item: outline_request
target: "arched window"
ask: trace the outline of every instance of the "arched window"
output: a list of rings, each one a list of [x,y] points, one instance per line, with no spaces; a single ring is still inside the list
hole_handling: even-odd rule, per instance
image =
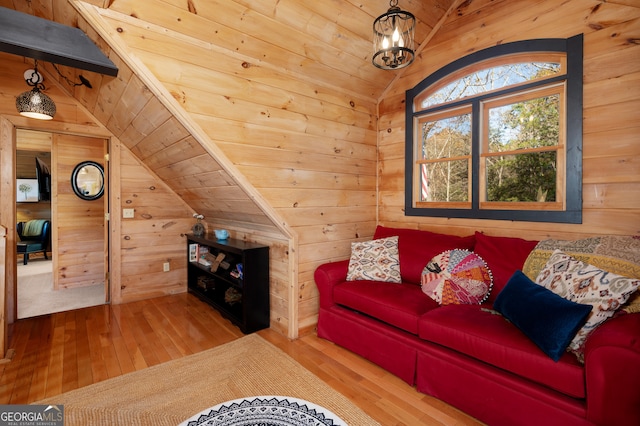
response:
[[[582,213],[582,34],[568,39],[542,39],[503,44],[474,53],[445,66],[431,75],[407,92],[406,133],[406,180],[405,211],[406,215],[581,223]]]

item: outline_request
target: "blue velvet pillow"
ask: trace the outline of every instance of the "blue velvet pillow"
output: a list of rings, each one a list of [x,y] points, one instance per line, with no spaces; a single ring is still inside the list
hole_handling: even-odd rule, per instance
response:
[[[591,305],[584,305],[565,299],[542,286],[535,283],[518,270],[509,280],[504,288],[498,295],[494,303],[494,309],[499,312],[516,326],[553,360],[557,362],[563,354],[573,338],[583,325],[592,309]]]

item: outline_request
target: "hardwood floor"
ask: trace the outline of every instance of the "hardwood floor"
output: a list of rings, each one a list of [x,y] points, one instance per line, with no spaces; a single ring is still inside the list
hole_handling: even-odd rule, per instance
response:
[[[92,307],[17,321],[10,329],[10,348],[16,351],[11,361],[0,365],[0,404],[20,404],[29,403],[94,383],[221,345],[244,335],[216,311],[187,293],[120,305]],[[295,359],[306,368],[348,398],[383,425],[476,425],[481,424],[445,403],[420,393],[399,379],[360,357],[312,334],[293,341],[271,330],[262,330],[259,334]]]

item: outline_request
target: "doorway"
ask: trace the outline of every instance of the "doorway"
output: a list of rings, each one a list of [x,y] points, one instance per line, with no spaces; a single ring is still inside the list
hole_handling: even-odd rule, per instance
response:
[[[108,241],[106,214],[108,210],[108,196],[89,201],[77,197],[72,189],[71,177],[74,166],[89,159],[108,166],[105,161],[108,145],[106,140],[86,137],[18,129],[16,133],[16,178],[34,177],[38,184],[37,202],[23,203],[17,197],[16,210],[16,222],[39,221],[49,221],[51,230],[46,259],[43,253],[30,254],[26,265],[21,254],[17,254],[17,284],[16,289],[17,319],[25,318],[103,304],[108,301],[107,259]],[[48,182],[45,176],[38,164],[43,165],[49,172]],[[107,179],[103,179],[104,193],[108,193]]]

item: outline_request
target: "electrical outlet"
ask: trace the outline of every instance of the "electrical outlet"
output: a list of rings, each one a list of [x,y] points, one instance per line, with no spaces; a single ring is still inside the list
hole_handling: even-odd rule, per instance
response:
[[[125,218],[134,218],[135,210],[131,208],[124,208],[122,217]]]
[[[170,264],[169,262],[165,262],[163,265],[163,271],[165,272],[169,272],[170,270]]]

